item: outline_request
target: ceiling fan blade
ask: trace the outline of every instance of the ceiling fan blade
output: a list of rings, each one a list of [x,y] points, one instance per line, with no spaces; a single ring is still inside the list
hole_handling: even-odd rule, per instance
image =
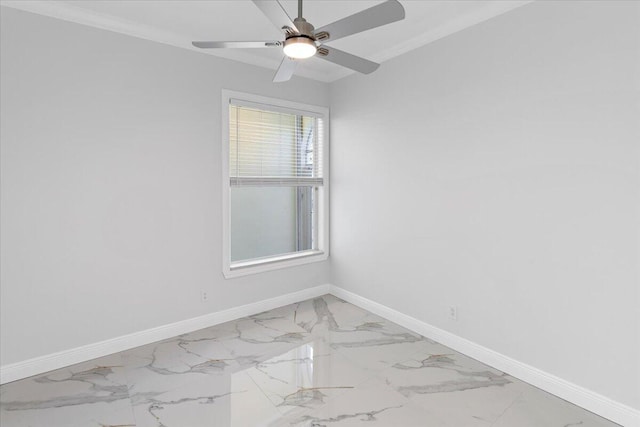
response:
[[[323,32],[328,33],[328,38],[321,38],[322,42],[332,41],[354,34],[394,22],[404,19],[405,13],[403,6],[396,0],[387,0],[387,1],[337,21],[315,30],[316,35]]]
[[[322,46],[319,51],[316,57],[346,67],[364,74],[369,74],[376,70],[379,66],[379,64],[332,47]],[[326,54],[320,53],[321,52],[326,52]]]
[[[297,32],[299,32],[295,25],[282,6],[277,0],[253,0],[253,2],[267,17],[279,30],[282,30],[285,26],[290,28]]]
[[[294,73],[298,63],[294,60],[286,56],[284,57],[275,75],[274,74],[273,82],[282,82],[290,80]]]
[[[210,41],[193,41],[192,45],[199,48],[255,48],[274,47],[278,47],[282,45],[282,43],[278,41]]]

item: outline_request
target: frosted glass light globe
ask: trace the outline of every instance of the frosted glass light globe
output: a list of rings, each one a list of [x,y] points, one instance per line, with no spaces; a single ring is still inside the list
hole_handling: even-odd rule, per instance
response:
[[[291,58],[298,59],[303,59],[311,57],[316,54],[317,48],[314,41],[309,38],[301,36],[295,36],[287,39],[285,42],[283,50],[286,55]]]

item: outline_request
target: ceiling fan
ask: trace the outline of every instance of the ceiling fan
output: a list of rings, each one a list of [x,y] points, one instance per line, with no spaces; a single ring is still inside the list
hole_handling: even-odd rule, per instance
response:
[[[282,48],[285,55],[274,77],[273,82],[281,82],[288,81],[295,71],[299,60],[314,56],[368,75],[378,68],[379,64],[323,44],[332,41],[354,34],[401,20],[405,17],[404,7],[396,0],[389,0],[377,5],[317,29],[302,17],[302,0],[298,0],[298,17],[292,21],[278,0],[253,0],[254,3],[278,29],[284,30],[285,41],[195,41],[191,43],[197,48]]]

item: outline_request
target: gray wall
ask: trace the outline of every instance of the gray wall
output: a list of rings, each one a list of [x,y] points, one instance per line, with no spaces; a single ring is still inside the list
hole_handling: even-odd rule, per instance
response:
[[[621,402],[640,409],[639,218],[638,198],[640,193],[639,25],[640,2],[535,2],[385,63],[374,75],[344,78],[331,86],[332,128],[332,266],[335,284]],[[459,306],[459,322],[447,319],[448,305]]]
[[[0,302],[1,364],[8,364],[333,281],[340,286],[636,408],[640,407],[639,371],[639,178],[638,2],[536,2],[388,62],[371,76],[354,76],[330,85],[295,78],[290,84],[272,85],[270,71],[116,34],[3,8],[1,26],[1,273]],[[220,90],[224,88],[322,105],[332,106],[332,261],[285,270],[224,281],[221,272]],[[448,305],[459,306],[459,322],[446,319]],[[201,304],[201,288],[214,297]]]
[[[225,281],[221,272],[221,222],[220,103],[222,88],[328,106],[328,85],[298,78],[283,86],[270,83],[273,71],[2,7],[1,36],[1,249],[1,364],[8,364],[311,287],[328,282],[328,263],[319,263]],[[199,301],[202,288],[212,296],[206,304]]]

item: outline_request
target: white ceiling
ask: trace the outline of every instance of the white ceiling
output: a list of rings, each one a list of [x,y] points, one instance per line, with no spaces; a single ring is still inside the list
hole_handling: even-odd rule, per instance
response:
[[[119,0],[33,1],[1,1],[0,5],[11,7],[130,35],[276,70],[283,55],[279,49],[211,49],[204,51],[193,47],[190,41],[197,40],[282,40],[281,34],[251,1],[238,0],[224,1]],[[341,39],[329,45],[377,62],[384,61],[528,3],[533,0],[400,0],[406,11],[405,20]],[[304,4],[304,17],[317,28],[380,3],[376,1],[307,0]],[[321,59],[310,58],[298,67],[296,74],[329,83],[353,72]],[[282,0],[282,4],[290,16],[297,16],[297,2],[293,0]]]

